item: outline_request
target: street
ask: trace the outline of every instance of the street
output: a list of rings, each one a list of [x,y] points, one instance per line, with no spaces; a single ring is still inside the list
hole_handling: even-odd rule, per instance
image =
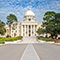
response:
[[[27,59],[30,60],[30,59],[33,60],[33,56],[35,58],[35,60],[37,60],[38,58],[37,55],[39,56],[40,60],[60,60],[60,45],[56,45],[56,44],[36,43],[36,44],[32,44],[31,42],[30,44],[9,44],[9,45],[3,45],[3,46],[0,46],[0,60],[20,60],[21,58],[22,57],[22,60],[27,60]],[[25,55],[24,52],[25,52]],[[34,51],[34,50],[36,50]],[[35,52],[36,51],[36,53]],[[37,53],[37,55],[36,54]],[[28,46],[28,47],[27,47]],[[25,50],[26,50],[26,51]],[[22,56],[23,55],[23,56]],[[28,57],[27,56],[28,56]],[[29,59],[28,58],[29,58]],[[32,59],[31,59],[32,58]]]
[[[60,45],[50,44],[33,44],[34,47],[40,59],[41,60],[60,60]]]
[[[27,45],[28,44],[12,44],[8,45],[0,46],[0,60],[20,60],[21,57]]]

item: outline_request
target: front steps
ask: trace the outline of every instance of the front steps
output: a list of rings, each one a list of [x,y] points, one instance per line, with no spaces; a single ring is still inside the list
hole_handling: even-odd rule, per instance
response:
[[[23,43],[38,43],[37,38],[38,37],[23,37],[22,41],[20,42]]]

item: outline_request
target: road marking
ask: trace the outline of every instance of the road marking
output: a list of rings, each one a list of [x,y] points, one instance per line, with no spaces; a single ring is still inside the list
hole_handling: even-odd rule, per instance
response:
[[[24,55],[25,55],[25,53],[27,49],[28,45],[27,46],[24,51],[22,55],[20,60],[22,60]]]
[[[38,59],[39,60],[40,60],[40,59],[33,45],[32,46],[36,55]]]

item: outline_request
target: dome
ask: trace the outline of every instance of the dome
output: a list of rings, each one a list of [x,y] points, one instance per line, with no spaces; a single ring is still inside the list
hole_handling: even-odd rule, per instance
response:
[[[35,14],[31,11],[30,7],[27,12],[26,11],[25,16],[35,16]]]

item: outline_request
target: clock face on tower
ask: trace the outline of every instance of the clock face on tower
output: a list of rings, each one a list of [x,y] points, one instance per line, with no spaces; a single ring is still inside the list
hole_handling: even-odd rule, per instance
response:
[[[29,20],[30,21],[31,21],[30,17]]]

